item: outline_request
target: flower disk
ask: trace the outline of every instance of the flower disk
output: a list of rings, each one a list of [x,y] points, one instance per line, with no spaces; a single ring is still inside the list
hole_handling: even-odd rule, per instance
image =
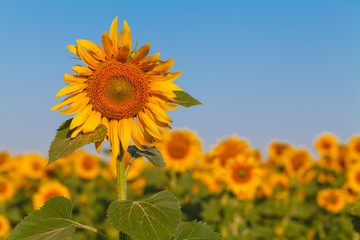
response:
[[[109,34],[105,31],[102,37],[102,48],[89,40],[77,40],[78,45],[67,45],[68,49],[82,59],[87,66],[76,66],[72,69],[76,75],[64,74],[64,82],[71,84],[59,91],[56,97],[70,95],[59,104],[55,106],[50,110],[58,110],[65,106],[70,105],[67,109],[59,110],[64,114],[76,114],[70,125],[71,138],[75,138],[80,133],[86,134],[94,131],[99,124],[105,125],[108,130],[108,138],[112,149],[112,153],[115,157],[119,155],[120,150],[126,151],[131,141],[140,149],[145,150],[141,145],[152,146],[162,137],[158,129],[171,130],[168,124],[172,122],[165,111],[172,110],[177,108],[174,91],[182,91],[173,81],[180,76],[181,71],[173,73],[168,72],[175,62],[171,59],[164,61],[159,59],[160,53],[147,57],[150,50],[150,43],[131,51],[131,33],[128,25],[124,20],[124,28],[119,36],[116,17],[111,25]],[[98,153],[105,138],[95,144]]]

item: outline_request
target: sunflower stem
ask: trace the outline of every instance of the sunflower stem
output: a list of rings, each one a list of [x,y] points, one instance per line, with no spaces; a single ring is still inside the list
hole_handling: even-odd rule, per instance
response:
[[[118,197],[117,195],[118,200],[126,200],[127,196],[127,190],[125,172],[125,152],[122,147],[121,145],[120,148],[120,153],[116,160],[117,180],[117,190]],[[127,235],[125,233],[121,232],[119,232],[119,240],[127,240],[129,239]]]

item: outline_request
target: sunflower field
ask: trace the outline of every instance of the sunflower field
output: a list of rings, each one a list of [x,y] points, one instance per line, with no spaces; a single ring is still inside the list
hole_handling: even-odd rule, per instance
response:
[[[356,203],[360,195],[360,136],[354,137],[347,143],[340,143],[335,135],[328,133],[323,134],[315,140],[316,158],[306,149],[298,148],[287,142],[270,142],[267,156],[250,146],[247,140],[234,136],[220,140],[210,151],[204,152],[201,142],[195,132],[185,129],[178,129],[168,132],[162,132],[163,138],[155,147],[161,152],[166,164],[164,168],[156,168],[146,159],[141,157],[131,162],[129,153],[125,153],[125,164],[131,163],[127,177],[128,199],[135,200],[144,199],[164,189],[174,194],[180,202],[184,221],[202,221],[219,233],[223,239],[345,239],[359,239],[360,211]],[[111,158],[110,150],[103,150],[102,157],[79,150],[46,167],[49,160],[37,154],[12,155],[8,152],[0,152],[0,239],[5,239],[12,230],[28,213],[38,209],[49,199],[56,196],[62,196],[72,200],[73,206],[73,219],[88,225],[92,225],[114,240],[118,237],[118,232],[105,220],[107,206],[116,199],[116,175],[115,158]],[[74,233],[69,239],[98,239],[95,233],[82,230]]]

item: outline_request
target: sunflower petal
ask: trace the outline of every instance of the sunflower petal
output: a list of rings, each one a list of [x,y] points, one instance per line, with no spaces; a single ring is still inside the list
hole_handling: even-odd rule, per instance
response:
[[[101,119],[101,113],[96,111],[92,111],[90,115],[84,123],[83,133],[85,134],[88,133],[93,132],[99,124]]]
[[[126,46],[131,50],[131,32],[129,26],[125,20],[124,22],[124,27],[122,33],[121,31],[120,40],[120,45],[121,47]]]
[[[131,131],[131,137],[133,141],[133,142],[137,148],[143,151],[145,151],[145,150],[142,146],[141,142],[145,142],[144,141],[139,134],[137,127],[133,118],[129,118],[129,123]]]
[[[174,64],[176,62],[172,60],[172,58],[163,63],[159,64],[156,68],[151,71],[147,72],[148,75],[151,75],[160,73],[164,73],[170,70]]]
[[[70,96],[66,98],[61,102],[57,105],[51,108],[50,110],[55,111],[53,110],[57,110],[65,106],[66,105],[72,104],[74,102],[82,98],[83,98],[87,97],[87,93],[81,92],[79,93],[77,93]]]
[[[98,69],[98,67],[99,61],[95,58],[86,50],[85,49],[83,45],[82,45],[80,41],[76,41],[78,42],[78,50],[80,57],[87,65],[93,69]]]
[[[144,59],[148,54],[150,50],[150,42],[140,48],[136,53],[133,58],[132,61],[134,63],[136,63]]]
[[[181,75],[182,71],[181,69],[180,71],[172,73],[167,73],[155,75],[150,76],[149,79],[151,81],[169,81],[171,82],[178,78]]]
[[[118,132],[118,120],[116,119],[112,119],[109,124],[109,130],[108,128],[109,136],[109,141],[112,148],[112,151],[113,157],[117,157],[119,155],[120,149],[120,144]]]
[[[76,41],[79,43],[86,48],[86,49],[92,56],[98,60],[105,60],[105,56],[103,51],[102,50],[98,45],[91,41],[82,39],[80,39]]]
[[[85,76],[92,75],[93,73],[93,72],[90,68],[83,66],[74,66],[72,69],[74,73]]]
[[[85,99],[80,99],[80,100],[71,104],[69,108],[63,110],[59,110],[59,112],[66,115],[70,115],[80,111],[88,104],[89,100],[89,98],[83,98]]]
[[[80,57],[78,51],[78,47],[74,45],[66,45],[66,46],[70,52],[71,52],[79,57]]]
[[[139,116],[139,120],[143,123],[143,127],[144,125],[147,131],[148,130],[151,135],[156,138],[161,139],[161,135],[156,124],[155,123],[149,116],[149,115],[145,113],[140,111],[138,115]]]
[[[65,82],[69,84],[76,84],[85,82],[87,79],[87,77],[76,75],[64,74],[64,78],[63,76],[64,82]]]
[[[119,33],[117,24],[118,18],[117,16],[113,21],[110,28],[109,35],[110,38],[112,42],[113,48],[113,52],[114,52],[116,56],[118,51],[119,47]]]
[[[112,56],[113,52],[112,48],[113,50],[113,45],[111,40],[106,31],[105,31],[103,35],[102,36],[102,47],[106,57],[108,58],[106,59],[110,59]]]
[[[92,105],[88,105],[77,114],[76,114],[71,123],[69,128],[70,130],[73,129],[78,126],[82,125],[87,119],[91,113],[92,111]]]
[[[144,145],[151,145],[155,143],[155,141],[154,137],[150,134],[148,132],[145,128],[145,127],[142,122],[138,117],[137,119],[137,125],[139,129],[139,135],[140,135],[143,140],[144,138]]]
[[[148,102],[147,105],[148,109],[153,113],[154,117],[154,119],[157,119],[162,122],[167,123],[172,123],[172,121],[165,111],[158,105],[155,104],[151,102]]]
[[[130,54],[130,50],[128,46],[124,46],[120,48],[119,51],[119,55],[120,59],[124,60],[128,58]]]
[[[75,85],[70,85],[63,88],[56,94],[56,101],[58,97],[61,96],[72,94],[80,91],[87,87],[87,84],[73,84]]]
[[[123,120],[119,120],[119,127],[118,125],[119,133],[119,137],[121,140],[121,145],[124,151],[126,152],[130,143],[131,137],[131,130],[129,121],[128,120],[130,119],[121,119]]]
[[[73,132],[70,137],[73,138],[75,138],[83,129],[84,124],[83,124],[79,126],[73,131]]]

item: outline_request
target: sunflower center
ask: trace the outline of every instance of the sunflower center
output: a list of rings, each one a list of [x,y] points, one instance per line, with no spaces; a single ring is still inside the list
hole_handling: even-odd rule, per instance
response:
[[[48,192],[44,195],[44,202],[49,200],[51,198],[56,196],[60,196],[62,195],[59,191],[55,190],[52,190]]]
[[[86,170],[90,170],[92,169],[94,165],[91,159],[86,159],[86,160],[82,162],[82,167]]]
[[[338,197],[336,195],[332,194],[331,194],[328,199],[329,203],[333,204],[337,203],[338,199]]]
[[[89,76],[88,81],[88,94],[90,103],[92,104],[94,109],[109,119],[123,119],[133,117],[145,107],[149,95],[148,88],[148,81],[144,71],[137,67],[137,65],[127,61],[121,62],[113,59],[103,62],[98,70],[94,71],[93,75]]]
[[[0,183],[0,193],[2,193],[6,192],[7,188],[7,187],[6,183]]]
[[[189,150],[189,147],[187,143],[186,142],[182,142],[176,141],[178,142],[173,141],[175,142],[171,142],[168,146],[168,151],[171,156],[172,157],[179,160],[185,157],[187,154]]]
[[[330,149],[331,145],[331,143],[327,141],[324,141],[322,145],[323,149],[327,150]]]
[[[235,168],[233,172],[233,178],[236,182],[241,183],[247,182],[251,177],[251,169],[249,167],[245,166],[240,166],[236,168]]]

